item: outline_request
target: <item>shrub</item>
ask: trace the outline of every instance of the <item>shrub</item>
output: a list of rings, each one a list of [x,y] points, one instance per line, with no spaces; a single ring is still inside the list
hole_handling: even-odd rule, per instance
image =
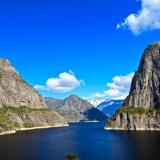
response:
[[[75,153],[68,153],[65,155],[65,159],[68,160],[80,160],[79,156]]]
[[[138,115],[147,114],[160,113],[160,109],[151,108],[146,110],[146,109],[140,107],[136,108],[132,107],[122,107],[120,108],[116,111],[115,116],[117,116],[119,114],[123,113],[127,113],[131,115],[133,115],[140,114]]]
[[[24,122],[23,126],[26,128],[30,128],[34,127],[34,125],[31,121],[28,121]]]
[[[14,127],[19,128],[20,128],[20,124],[17,122],[13,122],[14,124],[13,123]]]

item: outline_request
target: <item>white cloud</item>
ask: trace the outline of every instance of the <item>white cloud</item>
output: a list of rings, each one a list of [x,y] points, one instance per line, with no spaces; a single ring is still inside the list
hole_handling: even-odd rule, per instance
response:
[[[117,24],[117,29],[127,27],[135,34],[139,34],[144,31],[151,30],[160,29],[160,0],[140,0],[141,2],[141,9],[135,14],[133,13],[128,16],[124,21],[123,23]]]
[[[98,92],[91,94],[89,98],[87,99],[98,98],[102,98],[106,96],[106,94],[105,93],[101,93]]]
[[[129,74],[122,76],[116,76],[112,78],[112,82],[111,83],[107,83],[106,86],[108,89],[106,91],[98,92],[95,93],[90,95],[91,96],[87,99],[95,98],[99,98],[116,99],[124,99],[128,96],[130,88],[131,83],[134,73],[129,73]]]
[[[66,93],[64,92],[69,92],[80,86],[80,85],[85,83],[84,82],[83,80],[78,80],[75,75],[72,71],[68,71],[70,72],[64,72],[59,74],[59,77],[54,78],[50,78],[46,81],[46,85],[42,86],[43,85],[35,85],[34,88],[40,90],[45,90],[49,91],[50,90],[55,92]]]
[[[38,84],[33,87],[37,90],[41,90],[48,91],[49,90],[46,86],[38,85]]]
[[[114,99],[123,99],[128,95],[130,88],[131,83],[134,73],[132,73],[122,76],[117,76],[113,77],[112,81],[111,83],[107,83],[106,85],[108,88],[109,89],[103,92],[108,96],[112,97]]]

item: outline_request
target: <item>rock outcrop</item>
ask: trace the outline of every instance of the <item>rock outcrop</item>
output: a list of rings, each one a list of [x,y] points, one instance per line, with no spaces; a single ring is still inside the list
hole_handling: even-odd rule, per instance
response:
[[[131,106],[136,108],[141,107],[145,109],[154,108],[160,108],[160,42],[151,45],[145,50],[143,55],[137,72],[135,72],[135,74],[133,78],[129,95],[126,99],[124,105],[127,106]]]
[[[5,59],[0,59],[0,107],[7,106],[15,107],[19,107],[24,106],[22,107],[37,108],[47,108],[47,107],[43,98],[36,90],[25,81],[11,65],[9,61]]]
[[[149,45],[147,49],[145,49],[144,53],[142,56],[138,70],[139,71],[136,71],[132,81],[131,87],[129,95],[125,100],[122,108],[118,110],[116,114],[115,114],[109,119],[105,128],[111,129],[144,130],[160,130],[160,111],[159,113],[160,105],[160,42]]]
[[[119,109],[116,114],[111,117],[108,121],[106,126],[105,127],[106,129],[121,130],[160,130],[160,112],[156,110],[144,110],[140,108],[138,109],[134,109],[126,107],[122,107],[124,108]]]
[[[99,121],[106,120],[108,117],[103,113],[97,109],[87,101],[75,95],[71,95],[63,100],[58,100],[51,98],[45,98],[46,102],[46,103],[48,106],[50,108],[56,111],[62,115],[64,117],[65,117],[68,122],[72,122],[87,121]]]
[[[0,132],[2,132],[8,130],[37,127],[58,126],[66,126],[68,125],[65,119],[59,114],[55,112],[48,109],[44,99],[32,86],[27,83],[11,65],[9,61],[5,59],[0,59]]]

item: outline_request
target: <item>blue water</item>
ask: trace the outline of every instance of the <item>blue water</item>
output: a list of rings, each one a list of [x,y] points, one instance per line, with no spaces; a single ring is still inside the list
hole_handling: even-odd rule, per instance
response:
[[[160,159],[160,132],[133,132],[111,131],[106,131],[103,129],[104,123],[78,123],[76,124],[71,124],[70,127],[60,128],[45,129],[41,130],[27,131],[16,133],[18,134],[10,135],[0,136],[0,160],[63,160],[66,153],[72,152],[76,152],[81,158],[81,160],[144,160],[149,160]]]

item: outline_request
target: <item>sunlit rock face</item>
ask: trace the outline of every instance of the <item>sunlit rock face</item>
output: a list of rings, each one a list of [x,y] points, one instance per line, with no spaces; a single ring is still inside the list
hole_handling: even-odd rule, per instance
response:
[[[54,111],[49,110],[42,96],[30,85],[23,79],[15,69],[16,68],[12,67],[9,61],[5,59],[0,59],[0,134],[4,132],[4,131],[17,130],[24,128],[30,128],[43,127],[41,128],[50,127],[66,126],[68,125],[66,121],[61,115]]]
[[[40,94],[23,79],[15,69],[16,68],[12,67],[9,61],[5,59],[0,59],[0,107],[6,106],[15,107],[19,107],[24,106],[22,107],[37,108],[47,108],[47,107],[43,98]]]
[[[146,49],[145,50],[141,60],[140,63],[138,70],[135,74],[132,81],[130,92],[129,96],[126,99],[124,104],[125,106],[129,106],[136,107],[136,108],[141,107],[145,109],[154,108],[160,108],[160,42],[156,43],[151,45]]]
[[[160,42],[159,42],[148,46],[145,50],[142,56],[138,70],[139,71],[136,71],[134,76],[132,82],[129,95],[125,100],[122,108],[119,109],[108,121],[105,127],[107,129],[112,129],[133,130],[160,130],[160,76]]]

